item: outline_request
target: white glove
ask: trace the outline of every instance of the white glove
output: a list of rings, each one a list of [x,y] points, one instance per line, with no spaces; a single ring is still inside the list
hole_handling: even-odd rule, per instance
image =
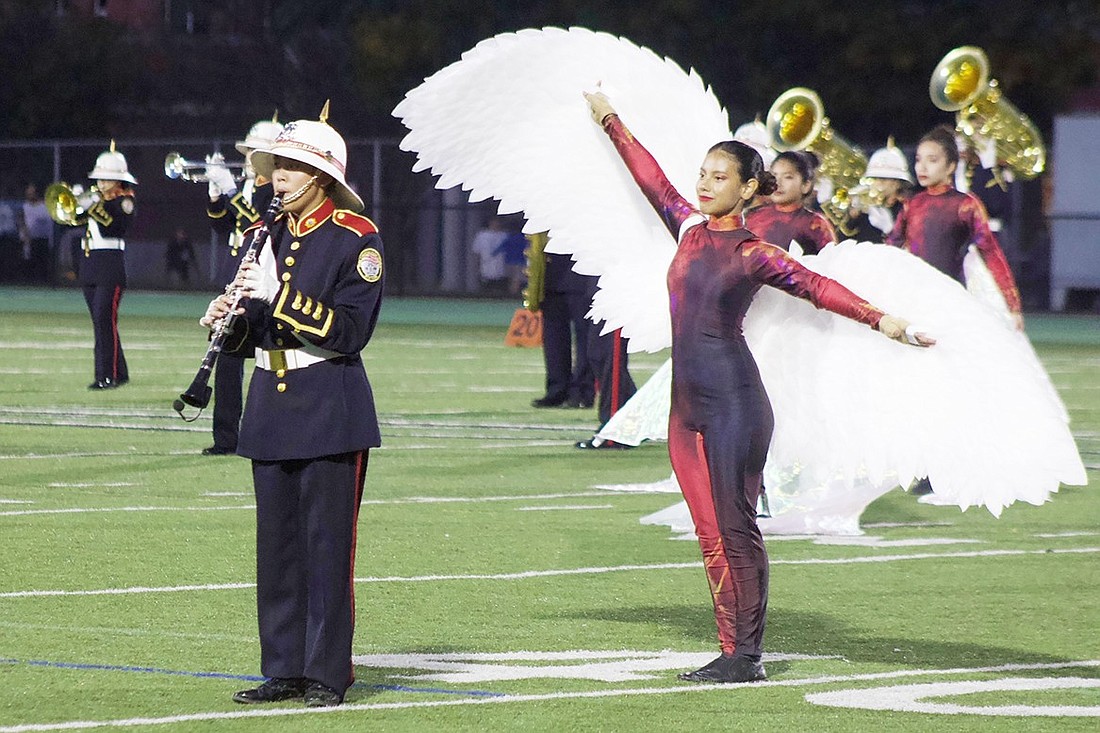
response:
[[[822,177],[816,182],[816,194],[818,204],[823,204],[832,199],[835,189],[834,185],[831,179]]]
[[[236,285],[242,289],[243,295],[251,299],[269,303],[273,301],[281,286],[280,281],[272,274],[253,261],[242,265],[236,279]]]
[[[987,138],[979,136],[975,136],[975,141],[979,160],[983,168],[990,169],[997,165],[997,153],[995,141],[991,138]]]
[[[205,176],[208,180],[208,193],[212,201],[217,199],[223,194],[231,196],[238,190],[234,179],[228,168],[221,164],[215,162],[208,165],[205,171]]]
[[[891,212],[888,208],[879,206],[873,206],[868,209],[867,215],[869,223],[885,235],[889,235],[894,226],[894,218]]]

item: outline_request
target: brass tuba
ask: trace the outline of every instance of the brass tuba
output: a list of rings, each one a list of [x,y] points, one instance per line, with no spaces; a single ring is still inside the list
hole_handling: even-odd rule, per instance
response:
[[[1045,151],[1041,137],[1035,125],[1003,96],[996,80],[990,78],[990,66],[986,54],[979,47],[963,46],[950,51],[936,66],[931,76],[929,90],[933,104],[941,110],[956,112],[956,130],[969,139],[984,138],[994,140],[998,161],[1004,161],[1004,166],[1026,179],[1033,179],[1045,169]]]
[[[49,185],[44,192],[44,201],[49,215],[56,223],[68,226],[77,226],[77,216],[83,213],[99,196],[95,193],[76,189],[63,182],[58,182]]]
[[[803,150],[814,153],[819,159],[818,175],[830,180],[833,186],[832,196],[820,205],[822,210],[840,231],[847,235],[855,234],[850,225],[852,200],[850,194],[858,186],[867,166],[867,158],[861,151],[833,131],[819,96],[812,89],[797,87],[788,90],[778,97],[767,114],[766,124],[772,147],[781,152]]]
[[[524,307],[533,312],[539,312],[545,293],[545,277],[546,263],[545,248],[548,241],[548,236],[546,231],[534,234],[526,235],[528,246],[525,252],[527,259],[527,264],[525,272],[527,276],[527,284],[522,293]]]

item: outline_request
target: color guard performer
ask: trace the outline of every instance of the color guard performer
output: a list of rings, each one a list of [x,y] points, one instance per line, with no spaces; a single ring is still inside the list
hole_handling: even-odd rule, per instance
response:
[[[256,150],[269,148],[283,128],[275,116],[270,120],[261,120],[252,125],[243,141],[238,141],[234,147],[245,156],[245,179],[239,192],[234,177],[227,167],[211,159],[205,174],[208,181],[209,202],[207,212],[213,231],[226,238],[227,246],[222,252],[216,275],[218,284],[226,284],[234,278],[240,263],[245,231],[258,222],[261,212],[266,212],[273,196],[271,181],[267,177],[256,173],[251,157]],[[236,453],[242,408],[244,356],[233,354],[220,354],[214,374],[213,445],[202,450],[202,455],[227,455]]]
[[[256,262],[243,263],[233,284],[246,296],[236,350],[255,348],[256,362],[241,426],[238,453],[252,460],[257,510],[257,596],[262,673],[269,679],[257,687],[237,692],[232,698],[238,703],[264,703],[302,697],[309,707],[339,705],[353,680],[351,652],[354,623],[354,568],[357,520],[370,448],[381,444],[373,397],[360,354],[370,338],[377,321],[383,290],[383,247],[374,223],[359,214],[364,204],[345,182],[346,144],[327,122],[327,102],[319,121],[300,120],[287,124],[269,150],[252,154],[257,172],[270,178],[283,207]],[[233,299],[223,294],[213,301],[201,322],[208,327],[226,315]]]
[[[123,238],[129,227],[135,208],[133,185],[138,183],[129,172],[125,156],[117,151],[113,140],[109,150],[99,155],[89,176],[95,183],[96,190],[84,212],[76,216],[75,224],[87,226],[83,241],[83,257],[78,270],[86,302],[93,322],[94,338],[95,379],[87,388],[94,390],[114,389],[129,382],[128,370],[118,330],[118,309],[126,283],[124,256],[125,242]]]

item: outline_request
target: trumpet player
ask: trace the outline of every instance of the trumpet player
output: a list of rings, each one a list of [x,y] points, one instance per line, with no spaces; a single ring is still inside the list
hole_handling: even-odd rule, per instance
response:
[[[235,148],[245,157],[245,177],[239,191],[236,180],[228,168],[216,159],[211,159],[205,173],[208,184],[209,202],[207,212],[212,230],[219,236],[225,238],[226,246],[218,263],[217,280],[221,284],[229,283],[235,276],[241,257],[241,248],[245,231],[259,220],[261,212],[266,211],[273,197],[272,182],[265,176],[256,174],[251,155],[257,150],[269,148],[284,127],[274,118],[258,121],[249,129],[244,140],[236,142]],[[242,394],[245,357],[233,354],[221,354],[214,372],[213,444],[202,450],[202,455],[230,455],[236,453],[243,403]]]
[[[270,227],[272,235],[256,260],[243,263],[233,284],[245,298],[237,313],[246,323],[234,327],[234,338],[244,339],[226,350],[255,348],[256,364],[241,424],[238,454],[251,459],[257,510],[257,599],[263,684],[237,692],[232,699],[245,705],[301,698],[308,707],[339,706],[353,679],[351,652],[354,623],[353,567],[357,519],[370,449],[381,444],[372,392],[360,353],[370,339],[378,317],[383,291],[383,248],[375,225],[359,213],[364,203],[346,182],[346,143],[327,122],[327,103],[319,121],[300,120],[287,124],[269,150],[252,154],[258,172],[271,178],[284,207]],[[211,327],[227,315],[235,298],[226,293],[213,300],[201,323]]]
[[[123,238],[128,229],[135,210],[134,190],[130,188],[138,183],[128,170],[126,159],[112,141],[109,149],[98,156],[94,168],[88,175],[95,184],[95,190],[81,200],[83,212],[77,214],[74,223],[87,228],[83,238],[83,255],[78,271],[88,309],[93,323],[94,339],[94,381],[87,387],[92,390],[114,389],[129,382],[128,369],[118,330],[118,309],[126,284],[124,260],[125,242]]]

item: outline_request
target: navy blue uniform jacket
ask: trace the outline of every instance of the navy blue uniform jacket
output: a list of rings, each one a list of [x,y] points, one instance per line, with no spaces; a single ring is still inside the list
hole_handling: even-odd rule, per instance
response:
[[[90,207],[85,214],[77,218],[77,224],[86,225],[89,220],[95,221],[102,236],[106,238],[123,238],[128,230],[134,211],[134,196],[132,191],[125,189],[123,193],[108,199],[98,201]],[[124,251],[115,249],[86,250],[79,266],[79,280],[82,285],[115,286],[126,286]]]
[[[212,230],[223,237],[220,245],[216,273],[217,282],[227,284],[235,278],[243,252],[239,247],[233,246],[233,242],[243,243],[243,239],[229,238],[230,233],[237,232],[243,233],[256,224],[269,207],[273,196],[273,185],[269,182],[254,187],[250,201],[240,190],[231,197],[223,194],[215,201],[208,203],[207,212]]]
[[[381,304],[384,281],[382,241],[372,221],[351,211],[337,210],[328,198],[316,209],[294,220],[283,213],[272,226],[277,273],[282,285],[270,305],[257,301],[246,304],[247,328],[237,327],[235,353],[247,354],[250,348],[293,349],[305,342],[341,355],[306,367],[279,372],[256,368],[251,381],[240,431],[238,454],[254,460],[271,461],[306,459],[357,451],[381,445],[372,392],[360,355],[375,328]]]

